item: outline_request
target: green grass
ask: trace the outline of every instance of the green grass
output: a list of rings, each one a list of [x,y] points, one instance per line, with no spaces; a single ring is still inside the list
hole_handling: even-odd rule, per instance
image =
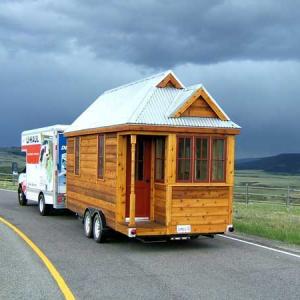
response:
[[[0,173],[10,173],[12,172],[11,168],[12,164],[12,162],[17,162],[19,171],[23,169],[25,165],[25,156],[22,156],[20,151],[19,149],[15,147],[10,147],[12,148],[0,148]]]
[[[293,207],[289,209],[281,205],[277,205],[254,203],[247,205],[239,203],[234,203],[234,226],[237,231],[270,239],[284,242],[290,244],[300,245],[300,207]]]
[[[289,186],[295,188],[300,188],[300,175],[295,175],[275,173],[270,173],[258,170],[235,170],[235,185],[245,185],[247,182],[253,186],[268,187],[279,187],[286,188]]]

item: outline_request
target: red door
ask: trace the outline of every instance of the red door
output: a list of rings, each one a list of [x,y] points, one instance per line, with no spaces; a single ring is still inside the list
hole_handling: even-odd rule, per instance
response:
[[[136,195],[135,214],[136,217],[143,217],[150,218],[150,188],[151,166],[151,138],[144,136],[137,136],[136,148],[135,167],[135,191]],[[126,217],[129,217],[130,189],[131,169],[131,148],[130,139],[127,139],[127,157],[126,180]]]

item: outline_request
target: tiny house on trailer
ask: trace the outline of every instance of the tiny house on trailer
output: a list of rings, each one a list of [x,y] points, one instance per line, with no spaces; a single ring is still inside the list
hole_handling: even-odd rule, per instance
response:
[[[194,237],[200,234],[210,235],[232,229],[232,203],[234,172],[234,155],[235,135],[239,134],[241,128],[231,120],[201,84],[188,87],[184,86],[171,70],[105,92],[85,111],[73,123],[65,132],[67,139],[67,207],[83,217],[85,235],[101,242],[105,237],[107,227],[132,237],[160,236],[183,237],[189,236]]]

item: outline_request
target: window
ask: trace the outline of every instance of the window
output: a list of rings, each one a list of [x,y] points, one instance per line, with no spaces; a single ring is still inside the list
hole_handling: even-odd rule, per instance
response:
[[[75,159],[74,166],[75,164],[74,171],[75,175],[79,175],[80,163],[80,137],[75,137],[75,143],[74,145],[75,149],[74,153],[75,151]]]
[[[209,153],[208,138],[195,138],[195,151],[194,172],[194,177],[196,181],[208,181],[208,155]]]
[[[225,177],[225,140],[223,139],[217,138],[219,139],[213,139],[212,142],[212,181],[224,181]]]
[[[165,139],[160,137],[155,139],[155,180],[158,181],[164,181],[164,170],[165,162],[164,164],[165,154]]]
[[[192,138],[188,137],[182,137],[178,138],[178,145],[177,172],[177,179],[180,181],[189,181],[191,178],[191,171],[192,151]]]
[[[201,137],[197,136],[183,137],[178,136],[177,139],[177,181],[198,182],[225,182],[225,163],[226,159],[225,150],[226,142],[225,138],[211,137]]]
[[[103,179],[104,175],[104,135],[98,135],[98,170],[97,175],[99,179]]]

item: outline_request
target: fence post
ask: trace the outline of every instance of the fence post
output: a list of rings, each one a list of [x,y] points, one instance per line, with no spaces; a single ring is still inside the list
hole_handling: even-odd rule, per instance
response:
[[[249,199],[248,196],[249,198],[248,191],[248,183],[246,183],[246,196],[245,194],[246,198],[246,205],[248,206]]]

